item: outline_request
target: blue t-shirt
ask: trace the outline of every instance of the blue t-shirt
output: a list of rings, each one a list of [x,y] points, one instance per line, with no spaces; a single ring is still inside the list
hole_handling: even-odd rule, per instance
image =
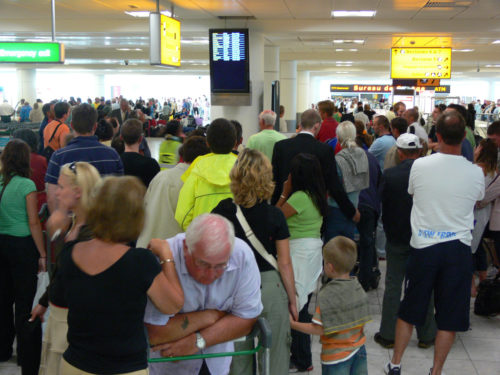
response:
[[[378,161],[380,166],[383,171],[384,168],[384,162],[386,154],[389,150],[396,142],[395,138],[391,134],[387,134],[380,137],[376,139],[370,147],[368,151],[372,153]]]

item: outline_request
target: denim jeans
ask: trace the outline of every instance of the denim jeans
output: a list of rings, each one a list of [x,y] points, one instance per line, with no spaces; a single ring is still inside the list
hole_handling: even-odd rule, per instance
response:
[[[368,375],[367,364],[367,356],[365,347],[363,344],[354,356],[343,362],[337,364],[329,365],[322,365],[322,375]]]
[[[360,205],[358,208],[361,214],[361,218],[357,226],[360,237],[358,250],[359,268],[358,280],[366,291],[380,274],[378,270],[378,259],[375,248],[375,231],[377,226],[378,214],[374,209],[364,205]]]
[[[344,236],[351,239],[354,239],[354,233],[356,228],[356,224],[350,219],[346,218],[340,209],[336,207],[328,206],[328,214],[325,219],[325,225],[324,242],[325,244],[331,239],[337,236]]]

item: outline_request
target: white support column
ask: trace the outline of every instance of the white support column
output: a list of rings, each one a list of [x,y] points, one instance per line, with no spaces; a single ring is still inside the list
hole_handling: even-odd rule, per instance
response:
[[[297,113],[301,113],[310,108],[310,96],[309,92],[310,88],[310,71],[298,71],[297,92]]]
[[[251,88],[251,106],[231,106],[227,105],[223,106],[212,106],[211,111],[211,120],[222,117],[231,120],[237,120],[242,124],[243,130],[243,144],[245,144],[249,137],[259,131],[258,122],[258,115],[263,110],[264,64],[264,38],[262,34],[250,30],[249,35],[250,74]]]
[[[96,74],[96,81],[97,85],[96,96],[103,97],[105,97],[105,99],[109,99],[111,94],[110,92],[106,93],[105,90],[105,80],[104,75],[105,74],[100,73]]]
[[[271,109],[272,101],[272,82],[280,79],[279,72],[280,67],[279,54],[279,47],[275,46],[264,46],[264,109]]]
[[[294,59],[293,61],[280,61],[280,102],[285,108],[285,113],[284,117],[288,125],[288,131],[294,131],[296,126],[297,112],[297,63]]]
[[[36,100],[36,69],[32,68],[18,68],[17,71],[18,87],[18,91],[17,100],[24,99],[32,105]]]

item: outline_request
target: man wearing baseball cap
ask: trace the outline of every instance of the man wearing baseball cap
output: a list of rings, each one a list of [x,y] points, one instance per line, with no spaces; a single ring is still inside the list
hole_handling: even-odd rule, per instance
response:
[[[380,331],[375,334],[374,340],[384,348],[394,348],[397,315],[399,308],[402,285],[405,274],[406,265],[410,251],[409,245],[411,237],[410,215],[413,203],[412,198],[408,193],[410,171],[415,160],[420,156],[422,147],[418,136],[410,133],[404,133],[398,136],[396,143],[397,151],[401,163],[385,170],[381,181],[382,221],[387,240],[386,247],[387,272],[385,284]],[[433,343],[436,332],[436,326],[433,314],[434,304],[430,302],[424,326],[417,327],[418,344],[419,348],[427,348]]]

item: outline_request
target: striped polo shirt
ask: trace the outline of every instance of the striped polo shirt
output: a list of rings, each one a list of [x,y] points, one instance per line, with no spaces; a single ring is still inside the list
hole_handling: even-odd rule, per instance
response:
[[[77,136],[69,142],[67,146],[55,151],[52,156],[49,163],[45,178],[45,182],[53,184],[57,184],[61,167],[67,163],[78,162],[87,162],[93,165],[103,177],[109,175],[123,175],[123,165],[120,157],[116,151],[112,148],[104,145],[99,142],[97,136]]]
[[[336,332],[326,335],[321,335],[320,340],[322,344],[321,359],[321,363],[325,365],[331,365],[343,362],[352,357],[366,341],[366,338],[363,332],[364,322],[362,325],[349,329]],[[312,319],[312,323],[323,326],[319,304]]]

